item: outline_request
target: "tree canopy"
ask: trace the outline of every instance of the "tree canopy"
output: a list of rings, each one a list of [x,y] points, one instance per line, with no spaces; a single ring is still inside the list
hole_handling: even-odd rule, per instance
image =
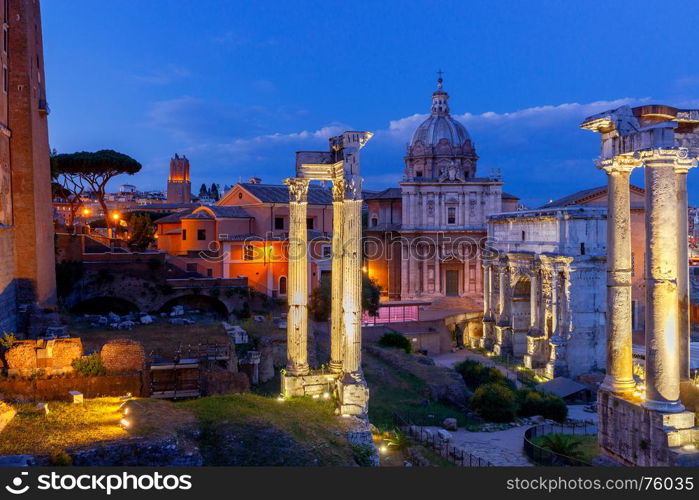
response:
[[[122,174],[132,175],[141,170],[142,166],[139,162],[127,155],[113,150],[100,150],[95,152],[81,152],[57,154],[53,151],[50,158],[52,173],[55,177],[69,182],[61,182],[64,188],[71,189],[78,187],[89,188],[95,194],[107,220],[109,220],[109,214],[105,201],[106,185],[114,176]]]

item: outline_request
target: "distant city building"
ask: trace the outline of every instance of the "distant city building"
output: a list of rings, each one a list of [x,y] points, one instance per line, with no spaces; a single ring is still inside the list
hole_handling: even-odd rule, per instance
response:
[[[170,161],[170,172],[167,187],[167,203],[191,203],[191,198],[190,165],[188,160],[184,155],[180,157],[177,153]]]
[[[383,293],[391,299],[431,299],[446,296],[482,296],[482,269],[481,252],[486,233],[486,216],[506,210],[516,210],[518,197],[502,192],[503,181],[498,173],[492,172],[488,177],[476,177],[478,156],[475,147],[465,127],[451,116],[448,103],[449,95],[443,90],[441,77],[433,94],[430,116],[416,129],[408,146],[403,179],[399,186],[365,197],[368,208],[368,226],[365,230],[367,273],[381,285]]]

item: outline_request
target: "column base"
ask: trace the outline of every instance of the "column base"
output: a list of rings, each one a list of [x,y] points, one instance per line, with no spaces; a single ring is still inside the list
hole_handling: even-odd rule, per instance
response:
[[[642,406],[647,409],[653,411],[664,413],[668,413],[672,414],[681,413],[685,411],[685,407],[679,400],[673,401],[660,401],[647,399],[643,402]]]
[[[636,385],[635,381],[633,379],[629,380],[617,380],[610,376],[611,375],[606,375],[600,389],[611,393],[623,395],[624,394],[630,394],[634,392]]]
[[[366,382],[361,374],[344,374],[337,384],[339,399],[339,410],[341,415],[346,416],[356,416],[362,418],[367,418],[368,411],[369,389]]]
[[[329,366],[330,371],[333,373],[338,374],[342,372],[342,361],[330,361]]]
[[[293,376],[302,376],[306,375],[310,373],[310,369],[309,365],[305,364],[306,365],[297,365],[291,366],[287,365],[286,370],[288,375]]]
[[[334,394],[336,381],[338,377],[337,374],[322,373],[324,374],[318,374],[294,375],[286,374],[282,376],[282,397],[298,397],[328,394]]]

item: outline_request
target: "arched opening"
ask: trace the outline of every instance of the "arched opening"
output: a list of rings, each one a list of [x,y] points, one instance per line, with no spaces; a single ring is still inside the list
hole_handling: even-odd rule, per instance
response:
[[[95,297],[80,302],[71,308],[71,312],[75,314],[96,314],[105,315],[111,312],[120,315],[125,315],[134,312],[138,312],[139,308],[132,302],[122,298],[121,297]]]
[[[171,313],[173,306],[183,306],[186,312],[195,310],[204,313],[213,314],[219,317],[224,318],[228,316],[229,312],[226,306],[218,299],[207,295],[199,294],[191,294],[182,296],[172,299],[167,302],[160,308],[159,312]]]
[[[283,276],[279,278],[279,295],[286,295],[287,293],[287,277]]]
[[[513,290],[512,305],[512,322],[513,332],[526,332],[529,330],[531,317],[531,283],[529,278],[522,278],[517,281]]]

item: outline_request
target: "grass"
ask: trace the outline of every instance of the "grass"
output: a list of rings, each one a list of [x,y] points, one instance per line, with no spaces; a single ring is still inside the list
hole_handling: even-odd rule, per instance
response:
[[[579,447],[577,447],[578,453],[574,458],[589,463],[596,457],[599,455],[600,451],[597,435],[576,435],[575,438],[579,439],[580,443]],[[533,440],[533,443],[538,446],[545,448],[544,444],[546,436],[552,436],[555,434],[545,435],[539,436]]]
[[[73,334],[81,337],[84,348],[86,352],[93,350],[98,351],[108,341],[120,338],[135,340],[141,343],[147,355],[153,352],[166,357],[172,357],[181,346],[211,343],[222,344],[228,344],[229,340],[220,322],[204,323],[198,323],[190,325],[172,325],[159,318],[155,323],[148,325],[137,325],[131,330],[115,330],[102,327],[92,328],[81,325],[71,328]]]
[[[308,398],[292,398],[282,401],[253,394],[213,396],[179,403],[176,405],[189,410],[197,417],[203,435],[202,450],[208,465],[225,465],[223,461],[229,459],[221,450],[220,439],[228,439],[248,440],[248,447],[256,447],[245,451],[259,454],[252,460],[261,460],[260,453],[274,454],[279,435],[291,437],[299,446],[298,454],[305,452],[318,458],[320,465],[353,465],[353,450],[344,437],[343,421],[334,415],[335,405],[333,401]],[[264,435],[270,429],[275,431],[268,442],[256,441],[254,434]]]
[[[87,399],[82,405],[64,402],[49,402],[50,413],[46,415],[38,412],[34,404],[14,404],[17,414],[4,430],[0,442],[0,455],[11,454],[29,454],[38,455],[49,454],[56,451],[83,447],[100,442],[125,439],[135,435],[141,436],[159,432],[168,432],[174,427],[194,420],[187,412],[173,411],[169,402],[153,400],[132,400],[134,418],[139,423],[127,431],[119,422],[123,416],[120,408],[122,401],[116,397]]]
[[[469,423],[465,415],[457,409],[442,403],[427,400],[427,384],[420,378],[412,374],[397,369],[377,357],[365,352],[363,356],[363,371],[370,389],[369,416],[371,423],[381,429],[392,429],[395,425],[393,417],[395,413],[409,419],[419,425],[441,425],[444,418],[451,417],[456,418],[460,426]]]

